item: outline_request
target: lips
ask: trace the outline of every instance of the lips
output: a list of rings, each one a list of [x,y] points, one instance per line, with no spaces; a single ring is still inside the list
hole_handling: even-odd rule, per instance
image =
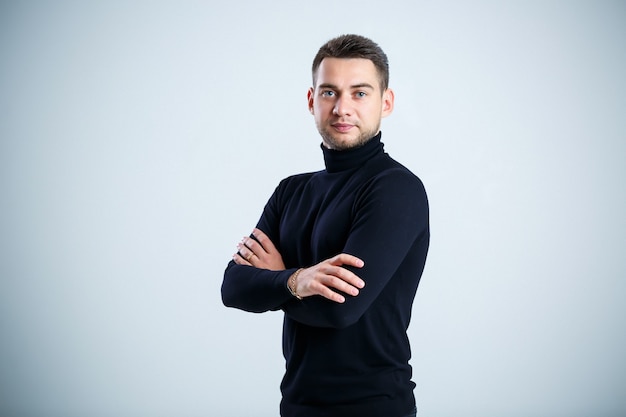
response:
[[[339,123],[334,123],[336,124],[332,124],[332,127],[339,132],[344,133],[349,131],[355,126],[351,124]]]

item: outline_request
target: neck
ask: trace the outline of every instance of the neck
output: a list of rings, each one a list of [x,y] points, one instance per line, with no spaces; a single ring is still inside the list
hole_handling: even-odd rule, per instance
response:
[[[376,155],[384,153],[383,145],[380,141],[381,137],[380,131],[377,135],[369,139],[360,146],[342,150],[328,148],[325,143],[321,145],[327,172],[332,173],[348,170],[359,167]]]

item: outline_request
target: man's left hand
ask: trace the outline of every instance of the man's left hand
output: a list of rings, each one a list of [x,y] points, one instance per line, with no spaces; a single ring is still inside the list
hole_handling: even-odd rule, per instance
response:
[[[237,245],[238,252],[233,255],[233,260],[236,264],[252,266],[258,268],[278,271],[285,269],[282,257],[268,236],[259,229],[254,228],[252,234],[255,238],[249,237],[244,237],[241,242]]]

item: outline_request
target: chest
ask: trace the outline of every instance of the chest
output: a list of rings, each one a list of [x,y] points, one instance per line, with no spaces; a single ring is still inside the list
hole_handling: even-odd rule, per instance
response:
[[[285,262],[300,265],[312,265],[342,252],[355,219],[356,202],[361,184],[352,175],[334,178],[313,178],[306,182],[299,190],[288,197],[284,204],[280,222],[280,238]]]

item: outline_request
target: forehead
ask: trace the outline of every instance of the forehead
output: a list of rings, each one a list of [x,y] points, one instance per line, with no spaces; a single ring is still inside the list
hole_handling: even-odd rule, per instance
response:
[[[315,84],[316,89],[320,84],[329,84],[334,85],[340,88],[348,88],[353,85],[358,85],[369,84],[375,87],[375,89],[379,89],[379,78],[377,70],[372,61],[368,59],[358,58],[324,58],[321,63],[317,71]]]

